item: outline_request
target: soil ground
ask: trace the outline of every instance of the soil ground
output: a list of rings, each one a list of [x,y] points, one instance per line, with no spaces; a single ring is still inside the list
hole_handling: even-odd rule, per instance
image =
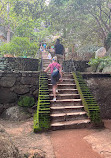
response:
[[[46,156],[46,158],[111,158],[111,120],[104,120],[105,125],[106,129],[71,129],[67,130],[53,131],[41,133],[36,133],[36,135],[33,131],[33,118],[30,119],[25,121],[17,122],[8,121],[0,119],[0,124],[2,124],[5,129],[10,135],[15,144],[22,153],[28,153],[26,152],[33,153],[39,151],[44,152]]]

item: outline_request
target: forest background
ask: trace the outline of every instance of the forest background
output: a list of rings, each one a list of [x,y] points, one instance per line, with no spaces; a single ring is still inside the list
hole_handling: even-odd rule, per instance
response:
[[[0,42],[0,49],[1,55],[8,53],[17,56],[27,56],[34,57],[36,53],[39,48],[39,43],[48,41],[49,45],[54,45],[55,40],[52,40],[54,36],[59,36],[62,40],[62,42],[67,49],[68,47],[69,53],[73,51],[73,52],[77,51],[83,53],[88,50],[92,52],[96,51],[100,46],[105,46],[107,51],[110,47],[111,43],[111,0],[0,0],[0,29],[3,33],[5,37],[7,42]]]

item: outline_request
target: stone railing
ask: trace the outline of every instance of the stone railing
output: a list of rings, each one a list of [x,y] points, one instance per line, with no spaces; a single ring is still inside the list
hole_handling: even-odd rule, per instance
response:
[[[87,85],[90,89],[100,108],[102,118],[105,119],[111,119],[111,74],[98,73],[90,72],[92,73],[87,72],[83,72],[81,73],[87,84]]]
[[[5,71],[5,70],[10,71],[38,71],[39,63],[39,59],[25,58],[21,58],[7,57],[4,57],[0,58],[0,70]]]
[[[38,96],[38,91],[39,73],[41,72],[37,71],[33,72],[31,71],[23,72],[25,71],[13,72],[9,71],[5,72],[4,71],[0,71],[0,113],[2,113],[4,109],[5,109],[14,105],[18,103],[17,102],[20,96],[25,96],[23,95],[30,96],[31,96],[35,98],[36,101]]]

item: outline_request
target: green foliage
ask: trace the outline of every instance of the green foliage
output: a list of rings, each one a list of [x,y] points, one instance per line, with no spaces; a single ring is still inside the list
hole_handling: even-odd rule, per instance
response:
[[[94,54],[96,50],[97,51],[99,48],[99,47],[92,44],[93,45],[88,45],[90,44],[86,45],[77,50],[77,54],[78,53],[82,55],[87,54],[87,53]]]
[[[9,53],[7,54],[12,54],[16,56],[34,56],[36,53],[38,49],[38,43],[33,42],[32,44],[29,39],[30,38],[24,37],[13,37],[13,38],[10,43],[7,43],[3,44],[0,46],[0,50],[1,54],[5,54]]]
[[[32,107],[35,103],[34,98],[32,97],[27,96],[23,96],[19,98],[18,105],[24,107]]]
[[[8,37],[11,37],[9,38],[10,40],[12,35],[22,37],[27,37],[31,40],[35,41],[39,41],[40,33],[42,36],[41,29],[46,31],[46,28],[44,28],[41,26],[41,22],[44,22],[44,24],[46,23],[47,19],[45,16],[45,10],[46,6],[45,4],[45,0],[41,0],[37,1],[33,0],[29,1],[25,0],[20,1],[22,0],[3,0],[1,1],[0,2],[0,6],[1,12],[0,10],[1,16],[0,14],[1,20],[1,25],[5,27],[6,32],[6,34],[8,30],[9,32]],[[8,11],[7,8],[7,3],[9,6]],[[6,29],[9,28],[9,30]],[[49,36],[49,31],[48,34]],[[36,32],[37,34],[35,34]],[[37,36],[39,35],[39,37]]]
[[[49,38],[50,34],[54,35],[60,35],[63,39],[63,44],[70,48],[72,45],[76,45],[76,49],[77,49],[84,45],[94,43],[92,44],[98,45],[103,44],[103,42],[110,29],[110,20],[111,22],[110,10],[107,5],[108,1],[98,0],[51,0],[48,6],[46,5],[45,0],[39,0],[37,1],[33,0],[29,1],[25,0],[2,0],[1,2],[0,0],[1,17],[2,21],[1,25],[6,27],[7,29],[10,25],[10,29],[12,33],[13,31],[14,36],[25,37],[27,37],[32,40],[40,42],[46,39],[47,35]],[[9,3],[9,14],[6,10],[8,1]],[[13,48],[9,48],[10,52],[12,52],[11,49]]]
[[[59,32],[65,40],[65,42],[69,43],[69,45],[74,44],[79,48],[84,45],[92,43],[96,45],[101,45],[105,44],[103,42],[106,37],[106,36],[110,29],[110,24],[111,16],[109,16],[110,14],[110,9],[109,9],[107,4],[108,2],[108,0],[105,1],[101,0],[66,0],[68,1],[60,0],[61,1],[55,0],[51,0],[51,2],[49,5],[50,8],[48,12],[51,17],[52,24],[53,28],[53,33],[56,29],[56,32]]]
[[[1,43],[0,48],[0,54],[4,55],[5,54],[15,54],[11,52],[14,52],[12,51],[13,49],[10,44],[11,43]]]
[[[109,66],[111,66],[111,57],[104,57],[102,58],[97,58],[93,59],[95,58],[90,59],[90,61],[88,63],[93,69],[96,73],[97,69],[100,69],[97,71],[101,72],[102,71],[104,67]]]
[[[61,6],[66,2],[70,0],[68,0],[52,0],[53,3],[57,6]]]

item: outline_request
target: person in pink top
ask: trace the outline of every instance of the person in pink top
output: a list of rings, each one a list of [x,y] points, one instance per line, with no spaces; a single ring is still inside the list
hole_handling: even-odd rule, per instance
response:
[[[57,57],[56,56],[52,58],[52,63],[50,63],[46,69],[43,71],[47,72],[49,69],[51,72],[51,74],[52,74],[53,70],[54,66],[55,67],[59,70],[59,74],[55,77],[52,77],[52,75],[51,76],[51,81],[52,85],[53,95],[54,96],[53,101],[56,101],[56,92],[58,92],[57,85],[58,81],[62,81],[62,68],[60,64],[58,63],[57,62]]]

